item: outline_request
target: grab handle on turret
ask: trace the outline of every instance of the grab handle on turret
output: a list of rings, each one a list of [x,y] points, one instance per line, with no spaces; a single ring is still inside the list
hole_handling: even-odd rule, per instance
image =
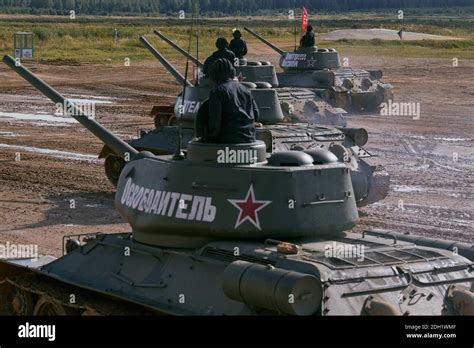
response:
[[[143,36],[140,36],[140,40],[145,47],[157,58],[160,62],[175,78],[180,85],[184,85],[185,84],[185,82],[188,87],[192,87],[193,85],[190,81],[186,79],[157,49],[151,45],[149,41]]]
[[[11,56],[6,55],[3,59],[3,62],[16,72],[38,90],[55,103],[59,103],[64,106],[64,110],[67,110],[68,114],[75,119],[114,151],[118,155],[124,158],[128,158],[133,159],[138,153],[138,151],[108,130],[89,116],[84,113],[72,102],[67,99],[54,89],[35,75]]]
[[[201,68],[203,68],[203,63],[201,62],[195,57],[180,47],[174,42],[167,37],[159,31],[154,29],[154,33],[159,37],[166,42],[184,56],[190,60],[196,65]]]
[[[272,43],[256,33],[250,29],[246,27],[244,27],[244,31],[245,30],[255,37],[260,40],[278,53],[278,54],[283,55],[285,54],[285,51],[284,51]]]

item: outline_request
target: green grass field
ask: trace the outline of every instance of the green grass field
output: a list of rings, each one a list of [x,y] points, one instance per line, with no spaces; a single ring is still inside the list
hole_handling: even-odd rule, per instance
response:
[[[147,35],[156,46],[169,58],[176,58],[180,57],[176,52],[154,37],[153,30],[160,29],[183,47],[187,47],[191,22],[172,19],[141,17],[79,17],[73,20],[63,16],[14,16],[0,15],[0,55],[13,53],[13,33],[21,31],[32,31],[35,35],[35,60],[68,60],[84,63],[122,62],[126,58],[136,61],[152,60],[154,59],[138,40],[139,35]],[[393,14],[381,14],[360,13],[356,14],[343,14],[335,16],[321,15],[315,22],[316,31],[320,33],[340,28],[383,28],[418,32],[458,37],[462,40],[445,41],[431,40],[405,41],[360,40],[342,40],[327,42],[317,42],[320,47],[336,47],[343,55],[376,55],[410,57],[429,57],[469,59],[474,58],[474,29],[472,17],[452,17],[446,16],[409,18],[402,24],[394,18]],[[282,17],[234,18],[203,20],[198,29],[194,23],[194,31],[199,34],[200,56],[204,57],[214,50],[214,40],[221,35],[231,37],[231,28],[247,26],[255,28],[258,32],[284,49],[292,49],[294,40],[292,23]],[[246,34],[250,49],[258,41]],[[119,30],[120,38],[116,43],[113,38],[114,28]],[[193,53],[195,51],[193,39]]]

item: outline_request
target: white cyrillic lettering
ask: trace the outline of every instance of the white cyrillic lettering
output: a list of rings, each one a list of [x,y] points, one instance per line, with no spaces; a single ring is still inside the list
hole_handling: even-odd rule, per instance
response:
[[[132,183],[132,182],[131,178],[129,178],[126,183],[121,199],[121,204],[124,205],[127,199],[128,192]]]
[[[180,195],[181,194],[173,192],[172,194],[171,192],[171,201],[169,207],[168,213],[167,216],[170,217],[173,215],[175,206],[176,206],[176,201],[179,199]]]
[[[191,211],[188,216],[188,220],[192,220],[201,221],[202,219],[204,205],[205,197],[199,196],[194,196],[194,199],[192,203],[191,210]]]
[[[205,203],[204,211],[203,216],[203,221],[210,222],[214,221],[216,213],[216,207],[211,204],[212,203],[212,199],[211,197],[207,197]]]
[[[185,219],[187,219],[188,215],[189,214],[184,213],[183,211],[188,208],[188,206],[187,202],[191,201],[193,198],[193,196],[192,195],[182,194],[180,198],[180,203],[176,212],[176,218]]]

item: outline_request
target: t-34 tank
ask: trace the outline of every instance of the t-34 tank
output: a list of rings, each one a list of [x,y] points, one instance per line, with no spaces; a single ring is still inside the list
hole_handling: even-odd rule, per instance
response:
[[[157,156],[147,152],[139,152],[83,113],[70,102],[7,55],[3,61],[55,103],[65,103],[74,118],[116,152],[129,158],[119,179],[115,199],[116,208],[131,227],[131,233],[88,235],[86,239],[71,236],[66,238],[66,254],[59,258],[13,259],[0,261],[0,309],[3,314],[31,315],[100,314],[131,314],[147,312],[159,314],[216,315],[412,315],[473,314],[472,262],[456,253],[441,248],[421,246],[388,238],[347,232],[359,222],[349,169],[327,150],[289,151],[267,155],[265,143],[259,141],[249,144],[214,144],[191,141],[184,157],[178,148],[174,155]]]
[[[266,85],[259,87],[260,83],[241,82],[248,86],[257,103],[260,113],[259,121],[264,125],[257,129],[257,139],[262,140],[265,144],[268,153],[298,149],[304,150],[321,149],[329,150],[333,153],[351,169],[351,174],[357,205],[362,206],[382,200],[388,194],[389,186],[389,175],[382,165],[378,164],[376,158],[362,147],[367,143],[368,137],[367,133],[364,129],[338,128],[311,123],[294,122],[285,118],[277,89],[270,88]],[[184,146],[195,136],[195,120],[198,113],[207,113],[207,100],[213,84],[209,79],[201,79],[199,85],[194,85],[183,77],[179,72],[170,62],[143,37],[139,39],[174,77],[180,85],[187,84],[185,99],[184,103],[180,94],[175,105],[155,107],[159,112],[155,117],[156,128],[152,130],[142,130],[139,138],[128,142],[136,149],[149,151],[157,155],[173,153],[176,146],[178,128],[173,125],[177,119],[181,119],[181,134]],[[99,156],[105,159],[105,170],[110,181],[115,185],[126,162],[105,145]]]
[[[248,28],[243,28],[248,32],[274,50],[281,56],[279,63],[284,72],[277,74],[280,86],[293,87],[304,87],[314,89],[317,94],[334,106],[357,112],[378,110],[381,104],[393,98],[392,85],[381,82],[382,72],[378,70],[370,71],[341,66],[339,54],[334,48],[300,47],[293,52],[286,52]]]

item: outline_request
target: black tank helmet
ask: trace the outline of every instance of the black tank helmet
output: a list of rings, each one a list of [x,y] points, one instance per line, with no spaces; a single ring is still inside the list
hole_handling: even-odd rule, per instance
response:
[[[229,79],[233,79],[236,75],[236,71],[232,64],[229,60],[224,58],[220,58],[215,61],[212,65],[210,69],[210,76],[209,76],[211,80],[218,84],[226,81]]]
[[[233,33],[233,37],[236,39],[238,39],[242,37],[242,35],[240,31],[241,30],[235,30]]]
[[[219,50],[220,49],[228,48],[229,44],[226,38],[222,37],[219,37],[216,41],[216,46]]]

